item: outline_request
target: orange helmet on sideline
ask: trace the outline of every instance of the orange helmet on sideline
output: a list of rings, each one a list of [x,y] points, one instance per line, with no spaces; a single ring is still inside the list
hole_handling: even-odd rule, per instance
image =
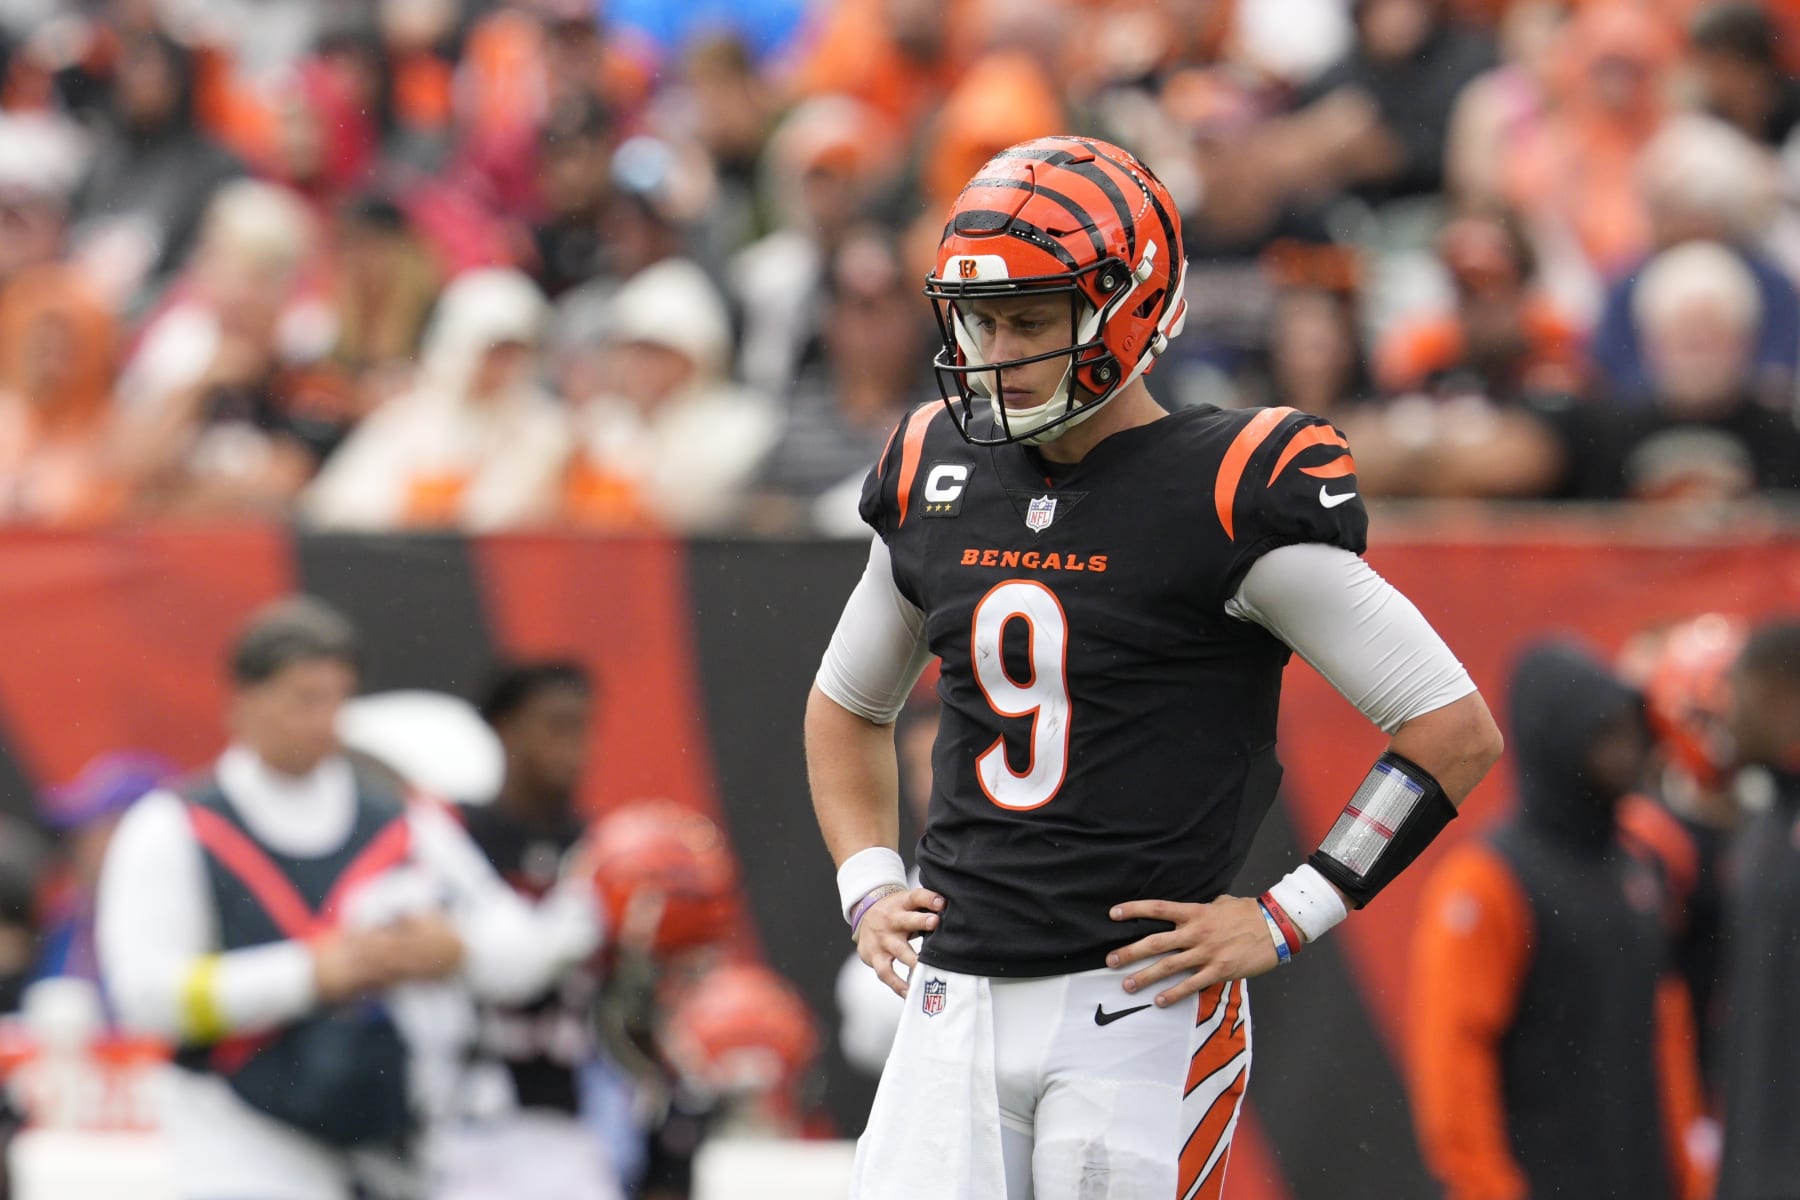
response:
[[[804,1077],[820,1046],[814,1018],[798,992],[786,979],[767,967],[751,963],[716,966],[689,988],[659,1035],[663,1052],[684,1083],[704,1095],[719,1097],[791,1093]]]
[[[721,830],[707,816],[666,800],[637,801],[618,808],[596,822],[589,834],[589,858],[611,936],[618,937],[639,894],[659,896],[662,907],[650,948],[664,954],[720,941],[730,930],[736,912],[737,867]]]
[[[1725,725],[1731,701],[1729,674],[1743,647],[1747,632],[1742,621],[1717,613],[1707,613],[1669,628],[1652,659],[1644,689],[1650,721],[1665,757],[1707,786],[1717,786],[1730,768],[1731,752]]]

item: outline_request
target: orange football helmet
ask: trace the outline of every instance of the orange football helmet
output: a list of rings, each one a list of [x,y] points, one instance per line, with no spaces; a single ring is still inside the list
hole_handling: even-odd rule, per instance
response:
[[[1729,674],[1743,647],[1748,632],[1741,620],[1710,612],[1668,629],[1652,660],[1644,690],[1650,722],[1665,756],[1705,785],[1717,786],[1731,767],[1731,749],[1725,724],[1731,701]]]
[[[610,930],[615,934],[623,925],[635,897],[647,892],[661,896],[662,910],[651,948],[664,954],[720,941],[731,931],[735,917],[737,878],[735,862],[720,828],[704,815],[665,800],[632,802],[602,817],[589,833],[589,859]]]
[[[676,1006],[660,1035],[664,1056],[688,1086],[710,1097],[793,1094],[819,1050],[819,1035],[811,1013],[795,988],[772,969],[752,963],[717,966],[695,982]]]
[[[1185,323],[1185,260],[1178,210],[1162,182],[1131,153],[1101,140],[1056,135],[1013,145],[990,160],[955,199],[925,291],[933,303],[943,341],[933,363],[948,394],[945,401],[965,439],[979,445],[1048,442],[1091,415],[1150,368]],[[1071,341],[1067,347],[1025,358],[988,363],[983,357],[965,305],[971,300],[1027,294],[1071,294]],[[1062,383],[1050,399],[1026,410],[1005,407],[1001,371],[1063,356],[1070,358]],[[995,423],[992,433],[976,430],[976,397],[986,398]]]

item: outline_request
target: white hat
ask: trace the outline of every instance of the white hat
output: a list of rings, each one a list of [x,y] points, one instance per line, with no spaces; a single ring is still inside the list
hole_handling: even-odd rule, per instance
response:
[[[687,259],[669,258],[649,266],[632,277],[613,297],[605,330],[605,339],[616,342],[634,342],[667,347],[693,360],[703,378],[716,379],[724,376],[733,346],[729,314],[717,289],[701,268]]]

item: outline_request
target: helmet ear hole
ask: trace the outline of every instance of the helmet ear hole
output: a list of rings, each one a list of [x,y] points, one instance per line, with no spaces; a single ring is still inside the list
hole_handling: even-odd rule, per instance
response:
[[[1149,319],[1161,303],[1166,291],[1164,288],[1158,288],[1136,307],[1133,315],[1138,319]]]

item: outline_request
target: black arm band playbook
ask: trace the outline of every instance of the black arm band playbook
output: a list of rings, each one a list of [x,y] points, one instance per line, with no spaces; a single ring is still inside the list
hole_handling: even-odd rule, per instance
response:
[[[1412,863],[1458,813],[1434,776],[1404,757],[1389,751],[1377,760],[1316,851],[1307,861],[1347,896],[1360,909]]]

